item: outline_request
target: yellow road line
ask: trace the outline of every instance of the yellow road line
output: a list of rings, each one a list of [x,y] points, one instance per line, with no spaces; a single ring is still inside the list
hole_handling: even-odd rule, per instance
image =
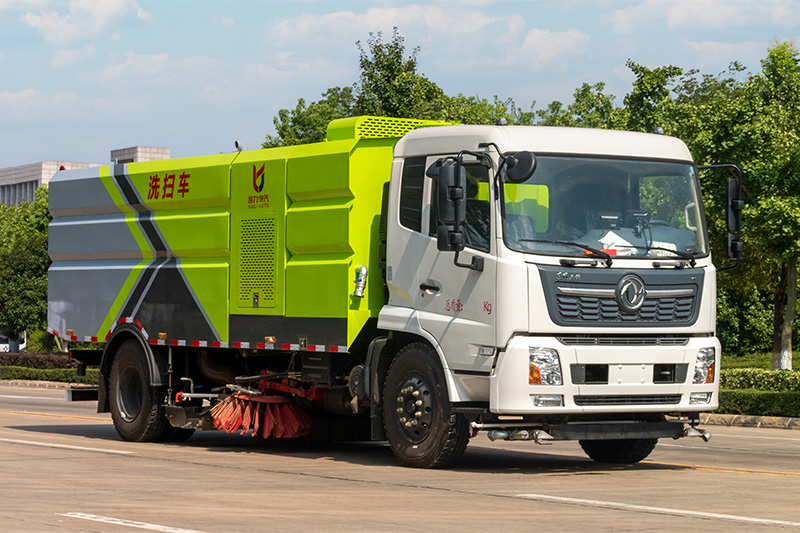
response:
[[[676,466],[685,468],[689,468],[700,471],[705,471],[723,473],[748,474],[772,476],[800,478],[800,473],[794,472],[777,471],[753,469],[704,465],[646,461],[643,463],[664,466]]]
[[[109,423],[112,421],[107,418],[71,415],[55,414],[20,411],[12,411],[0,410],[0,414],[48,418],[52,418],[87,421],[100,421]]]

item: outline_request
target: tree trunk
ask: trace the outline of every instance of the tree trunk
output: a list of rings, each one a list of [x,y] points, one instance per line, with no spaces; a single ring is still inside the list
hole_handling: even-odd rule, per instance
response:
[[[783,329],[785,306],[786,308],[786,293],[788,268],[785,262],[778,273],[778,282],[773,300],[774,315],[773,326],[772,369],[780,369],[782,329]]]
[[[782,331],[780,369],[788,370],[792,370],[792,326],[795,318],[797,298],[797,261],[793,259],[788,263],[787,284],[787,290],[786,309]]]

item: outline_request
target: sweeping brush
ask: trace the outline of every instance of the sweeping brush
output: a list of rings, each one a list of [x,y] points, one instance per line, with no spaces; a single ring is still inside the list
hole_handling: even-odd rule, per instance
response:
[[[305,411],[290,398],[283,396],[246,394],[242,392],[236,392],[215,405],[210,411],[216,429],[231,433],[239,431],[242,435],[250,432],[255,436],[282,438],[295,438],[308,434],[312,421]]]

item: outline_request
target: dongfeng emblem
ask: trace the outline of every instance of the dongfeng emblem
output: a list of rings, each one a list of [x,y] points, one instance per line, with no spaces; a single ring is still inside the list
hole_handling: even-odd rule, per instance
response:
[[[621,311],[628,314],[634,313],[641,308],[646,298],[646,292],[645,285],[642,279],[635,275],[630,274],[623,277],[616,286],[615,297]]]

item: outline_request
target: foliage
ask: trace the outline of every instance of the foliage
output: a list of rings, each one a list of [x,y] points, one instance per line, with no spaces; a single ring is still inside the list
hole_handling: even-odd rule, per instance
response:
[[[360,78],[349,87],[333,87],[322,94],[322,99],[308,104],[301,97],[294,109],[281,109],[273,121],[277,135],[267,135],[263,148],[286,146],[324,141],[328,122],[340,118],[363,115],[439,120],[469,124],[493,124],[500,116],[513,123],[520,114],[511,99],[503,100],[495,96],[492,101],[475,96],[449,96],[433,82],[417,71],[417,47],[407,56],[403,38],[395,27],[390,41],[384,43],[382,33],[370,33],[365,47],[360,41],[356,43],[360,52]]]
[[[755,351],[744,355],[733,356],[723,353],[721,364],[721,369],[748,368],[772,369],[772,353],[765,351]],[[793,357],[793,370],[800,370],[800,359]]]
[[[16,366],[0,366],[0,380],[16,380],[47,381],[96,385],[99,377],[99,369],[86,369],[86,376],[79,376],[76,369],[41,369]]]
[[[767,350],[771,342],[772,325],[771,294],[765,290],[753,289],[746,291],[739,291],[731,290],[719,291],[717,302],[717,333],[721,343],[723,356],[729,361],[733,359],[738,359],[740,355],[756,353]],[[769,368],[771,364],[771,355],[769,362],[765,368]]]
[[[584,127],[606,129],[622,129],[625,125],[627,115],[623,110],[614,106],[615,97],[604,92],[605,84],[600,82],[593,85],[585,83],[573,93],[573,102],[566,106],[559,101],[553,101],[544,109],[535,111],[531,113],[521,113],[516,122],[519,124],[549,126],[574,127]]]
[[[383,43],[381,33],[369,34],[366,51],[360,41],[356,43],[360,51],[360,79],[355,85],[357,114],[426,119],[438,118],[441,114],[440,109],[444,93],[438,86],[424,76],[417,73],[417,54],[420,48],[414,48],[409,56],[405,57],[404,38],[399,35],[395,26],[390,42]]]
[[[800,392],[800,371],[775,370],[771,370],[751,368],[723,370],[720,375],[720,387],[726,389],[752,389],[764,391],[772,391],[776,392],[791,391]]]
[[[732,414],[762,416],[795,417],[800,416],[800,392],[768,392],[750,389],[739,389],[735,390],[721,390],[719,408],[714,412],[724,414]]]
[[[56,369],[77,368],[77,362],[69,359],[68,355],[60,352],[46,353],[23,352],[19,353],[0,353],[0,366],[15,366],[39,369]]]
[[[43,329],[46,325],[47,299],[47,270],[49,266],[47,227],[51,217],[48,211],[48,194],[46,188],[39,188],[36,192],[35,200],[31,203],[24,201],[14,206],[0,205],[0,329],[10,336],[17,336],[27,329]]]

